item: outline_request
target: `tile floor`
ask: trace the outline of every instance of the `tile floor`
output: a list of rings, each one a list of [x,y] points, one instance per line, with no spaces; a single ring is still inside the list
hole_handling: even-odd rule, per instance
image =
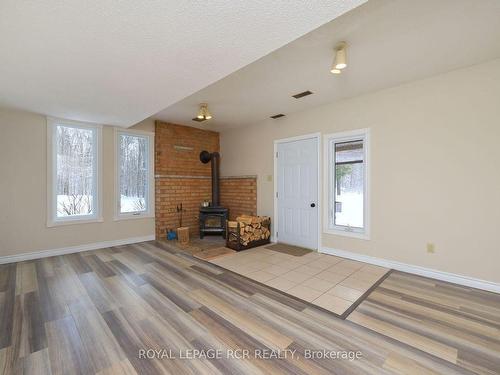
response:
[[[383,276],[389,271],[388,269],[329,255],[314,252],[298,257],[260,247],[240,252],[227,254],[208,261],[222,267],[282,291],[340,315],[344,313],[349,307]]]

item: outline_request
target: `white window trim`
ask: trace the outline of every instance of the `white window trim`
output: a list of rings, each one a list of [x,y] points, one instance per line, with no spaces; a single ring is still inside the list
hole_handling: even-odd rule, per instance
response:
[[[81,122],[55,118],[51,117],[47,117],[47,209],[47,227],[90,223],[103,222],[102,211],[102,125]],[[57,125],[79,128],[95,129],[97,138],[94,160],[94,168],[97,168],[96,174],[95,189],[96,199],[95,212],[91,215],[81,215],[73,217],[67,217],[57,218],[57,199],[55,198],[56,178],[56,151],[53,147],[53,141],[55,130]]]
[[[328,202],[324,206],[323,214],[324,233],[367,240],[370,239],[370,148],[370,130],[368,128],[356,130],[336,133],[324,135],[324,165],[323,182],[324,202]],[[332,207],[334,192],[334,169],[332,163],[332,144],[335,143],[355,140],[363,138],[364,150],[364,228],[347,228],[334,225],[332,219],[334,207]]]
[[[114,128],[114,156],[115,160],[114,167],[114,173],[115,177],[114,186],[115,197],[114,202],[114,221],[150,218],[155,218],[155,191],[154,168],[154,138],[155,134],[152,132],[138,130]],[[122,134],[143,136],[148,138],[148,191],[146,202],[147,202],[147,210],[142,212],[124,213],[120,213],[120,207],[119,174],[119,135]]]

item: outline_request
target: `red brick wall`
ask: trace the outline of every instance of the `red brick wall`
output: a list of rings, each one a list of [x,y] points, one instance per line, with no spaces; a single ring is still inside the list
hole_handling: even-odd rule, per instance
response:
[[[200,204],[203,200],[211,200],[211,175],[210,164],[204,164],[199,161],[199,154],[203,149],[210,152],[219,151],[219,133],[157,121],[155,128],[155,180],[156,234],[157,238],[164,238],[166,234],[166,229],[176,229],[179,225],[179,216],[175,209],[178,204],[183,203],[183,226],[189,226],[191,235],[198,235],[198,211]]]
[[[200,162],[199,155],[202,150],[206,150],[212,152],[220,150],[219,141],[219,133],[190,127],[166,123],[157,120],[155,130],[155,175],[211,176],[210,163],[204,164]]]
[[[184,211],[183,214],[183,221],[182,225],[190,227],[190,235],[198,235],[198,219],[200,203],[204,200],[210,200],[211,194],[211,186],[210,179],[182,178],[156,178],[156,234],[157,238],[163,238],[166,234],[166,229],[176,229],[179,225],[179,216],[176,210],[176,206],[182,202]]]
[[[157,238],[164,238],[166,234],[166,229],[176,229],[179,225],[179,216],[175,207],[182,202],[184,211],[182,225],[190,227],[190,236],[198,236],[199,207],[202,201],[211,199],[211,174],[210,163],[204,164],[199,161],[199,154],[203,149],[210,152],[219,151],[219,133],[200,129],[157,121],[155,128],[155,180],[156,234]],[[220,194],[221,205],[229,209],[231,219],[242,214],[256,214],[257,192],[255,176],[254,177],[222,178],[220,182]]]
[[[227,178],[228,177],[220,179],[220,200],[222,206],[229,208],[229,215],[231,220],[233,220],[238,216],[243,214],[252,215],[256,215],[257,209],[257,184],[256,177],[233,177]]]

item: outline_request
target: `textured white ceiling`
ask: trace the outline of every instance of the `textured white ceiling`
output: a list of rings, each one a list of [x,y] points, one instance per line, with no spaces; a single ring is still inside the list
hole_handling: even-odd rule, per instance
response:
[[[204,128],[219,130],[251,124],[278,113],[288,114],[308,108],[438,74],[500,57],[500,0],[472,0],[372,0],[364,4],[223,79],[162,111],[154,117],[164,120]],[[333,46],[342,39],[348,42],[348,68],[340,75],[333,75],[329,71],[333,56]],[[207,102],[214,118],[200,124],[191,121],[200,102]],[[315,94],[298,100],[290,96],[306,90],[312,90]]]
[[[0,104],[63,118],[123,126],[129,126],[151,115],[344,13],[367,0],[225,0],[219,1],[139,0],[38,0],[34,1],[2,0],[0,4]]]

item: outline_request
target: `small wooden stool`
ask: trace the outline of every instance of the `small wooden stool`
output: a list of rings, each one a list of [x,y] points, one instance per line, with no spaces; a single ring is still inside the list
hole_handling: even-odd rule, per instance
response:
[[[181,227],[177,228],[177,234],[178,240],[181,245],[185,245],[189,243],[189,227]]]

